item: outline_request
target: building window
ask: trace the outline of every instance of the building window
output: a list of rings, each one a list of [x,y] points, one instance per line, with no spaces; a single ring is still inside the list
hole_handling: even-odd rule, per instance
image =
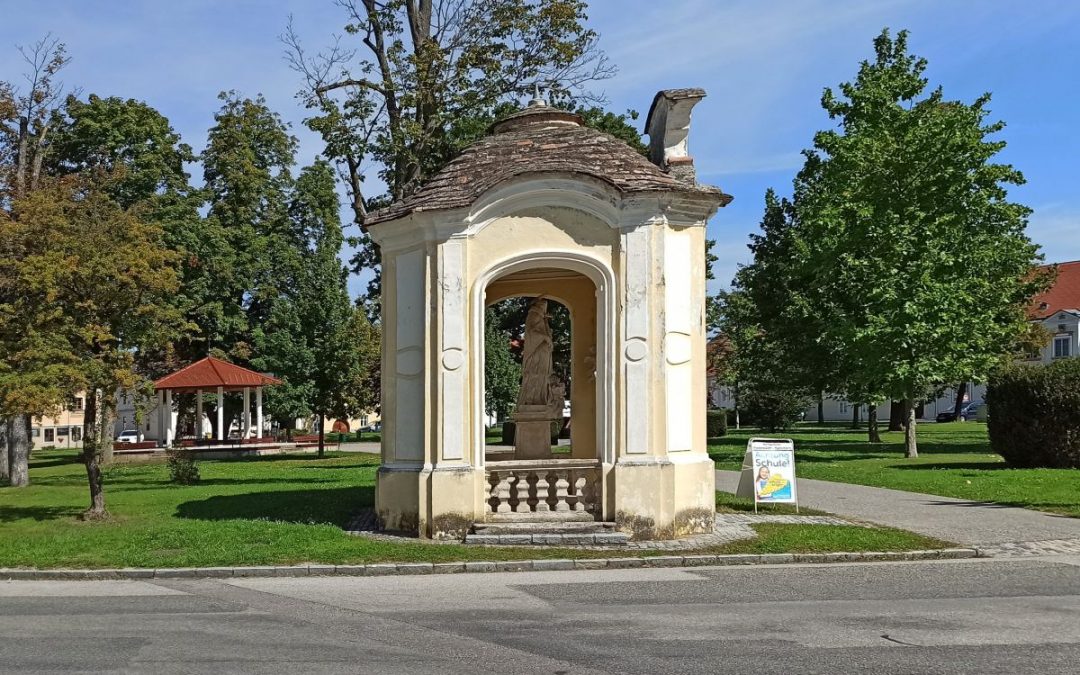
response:
[[[84,408],[84,401],[83,397],[73,397],[70,402],[70,410],[75,411],[82,411]]]
[[[50,428],[44,430],[44,443],[50,443],[54,442],[54,429]]]
[[[56,432],[58,437],[63,437],[68,436],[69,431],[68,427],[57,427]]]
[[[1054,338],[1053,345],[1053,358],[1065,358],[1070,356],[1071,336],[1068,335],[1064,336],[1058,336]]]
[[[36,439],[40,437],[41,433],[41,429],[36,427],[34,427],[31,431],[31,437]]]

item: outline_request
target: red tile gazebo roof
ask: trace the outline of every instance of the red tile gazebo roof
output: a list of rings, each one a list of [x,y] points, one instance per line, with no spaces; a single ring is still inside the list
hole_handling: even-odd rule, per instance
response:
[[[206,357],[154,382],[155,390],[169,390],[185,392],[192,392],[198,390],[214,390],[220,386],[226,391],[234,391],[243,389],[280,384],[281,380],[211,357]]]

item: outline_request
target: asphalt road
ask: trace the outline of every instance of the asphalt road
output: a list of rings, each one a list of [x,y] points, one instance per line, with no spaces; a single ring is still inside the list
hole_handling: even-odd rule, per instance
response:
[[[875,673],[1072,673],[1080,671],[1080,557],[911,563],[449,575],[414,577],[200,580],[147,582],[107,581],[0,582],[0,672],[249,673],[547,673]]]

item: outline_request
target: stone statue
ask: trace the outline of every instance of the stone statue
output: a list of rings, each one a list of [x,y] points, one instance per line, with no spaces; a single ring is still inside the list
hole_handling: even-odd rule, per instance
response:
[[[552,363],[553,341],[547,313],[548,301],[542,297],[538,297],[530,304],[525,323],[521,386],[518,401],[518,407],[527,406],[550,406],[550,381],[552,373]]]
[[[566,391],[565,387],[557,375],[551,374],[549,382],[549,408],[552,419],[562,421],[565,404]]]

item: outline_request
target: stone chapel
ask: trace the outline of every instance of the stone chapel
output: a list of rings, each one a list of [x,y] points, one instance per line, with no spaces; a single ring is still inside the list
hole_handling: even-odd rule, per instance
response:
[[[711,530],[714,517],[714,466],[706,451],[705,225],[712,215],[732,199],[716,187],[698,184],[688,146],[691,110],[706,95],[701,89],[673,89],[657,93],[647,117],[648,158],[614,137],[586,127],[579,116],[534,99],[526,108],[494,124],[486,137],[468,148],[414,194],[367,217],[365,229],[381,248],[383,265],[382,454],[377,480],[376,509],[382,528],[436,538],[462,538],[479,522],[599,522],[641,539],[669,538]],[[485,453],[484,315],[488,305],[513,297],[534,298],[526,328],[524,388],[514,415],[518,429],[514,453]],[[555,402],[543,395],[551,363],[544,308],[550,299],[570,310],[570,454],[552,455],[547,436]]]

